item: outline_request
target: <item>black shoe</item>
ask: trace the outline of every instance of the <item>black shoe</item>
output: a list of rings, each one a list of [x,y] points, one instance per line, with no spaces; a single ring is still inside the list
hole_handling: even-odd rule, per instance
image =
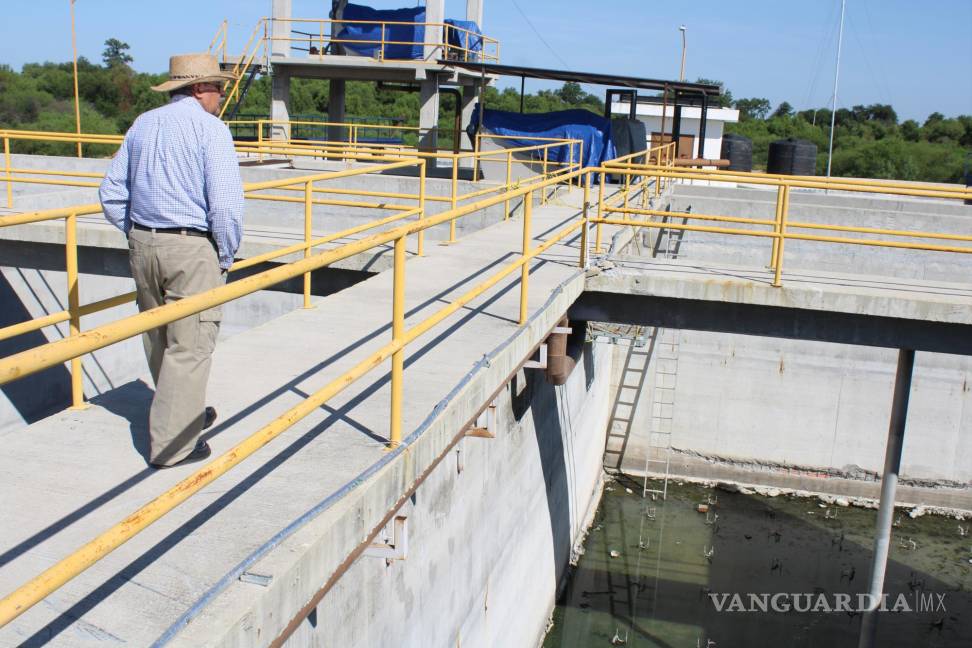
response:
[[[217,413],[215,409],[210,406],[206,406],[204,413],[204,419],[203,430],[207,429],[212,426],[217,418]]]
[[[201,440],[196,443],[195,449],[184,458],[175,464],[168,465],[151,463],[152,468],[163,469],[186,465],[204,460],[210,457],[212,453],[210,446],[204,441]]]

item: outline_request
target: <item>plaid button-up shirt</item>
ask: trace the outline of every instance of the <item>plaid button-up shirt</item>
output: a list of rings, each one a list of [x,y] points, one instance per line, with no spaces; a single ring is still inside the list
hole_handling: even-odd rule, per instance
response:
[[[244,202],[238,161],[229,129],[220,119],[206,112],[196,99],[190,96],[176,96],[165,106],[149,111],[138,117],[127,133],[99,189],[99,196],[106,218],[127,234],[134,222],[147,227],[162,228],[190,228],[211,232],[217,247],[221,269],[229,269],[241,240]]]

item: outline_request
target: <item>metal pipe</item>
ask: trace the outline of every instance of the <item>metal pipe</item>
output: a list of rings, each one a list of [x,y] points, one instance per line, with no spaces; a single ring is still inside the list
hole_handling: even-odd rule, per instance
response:
[[[73,58],[73,80],[76,126],[76,132],[79,137],[81,133],[80,108],[78,82],[77,53],[74,4],[76,0],[71,0],[70,4],[71,12],[71,30]],[[80,141],[77,142],[77,157],[82,158],[82,145]]]
[[[604,211],[605,173],[602,171],[599,176],[599,182],[598,205],[596,224],[595,243],[594,250],[596,254],[600,254],[602,241],[602,223]]]
[[[6,184],[7,204],[7,208],[10,209],[13,207],[13,200],[11,174],[10,143],[10,137],[4,137],[4,153],[6,173]]]
[[[789,185],[783,187],[783,201],[780,216],[776,241],[778,242],[774,279],[773,285],[776,287],[781,287],[781,279],[785,242],[787,235],[787,219],[789,204]]]
[[[778,235],[780,232],[781,214],[783,199],[784,185],[780,185],[778,189],[775,208],[774,230]],[[771,258],[769,266],[771,269],[776,267],[779,251],[779,238],[774,238],[772,245]]]
[[[543,164],[542,168],[543,170],[543,180],[546,180],[548,177],[548,154],[549,148],[544,147],[543,152]],[[545,205],[547,201],[546,193],[546,187],[541,190],[541,204]]]
[[[510,187],[512,178],[512,152],[508,151],[506,159],[506,181],[505,190],[508,191]],[[506,200],[504,203],[504,220],[507,220],[510,216],[510,201]]]
[[[524,208],[522,238],[522,255],[525,260],[529,258],[530,252],[533,192],[529,191],[524,198]],[[521,269],[521,285],[519,319],[519,324],[522,325],[526,323],[528,315],[528,293],[529,271],[529,263],[525,262]]]
[[[895,495],[900,467],[914,364],[915,351],[910,349],[900,349],[897,368],[881,489],[881,496],[877,519],[870,581],[868,593],[868,608],[863,613],[858,646],[862,648],[872,648],[875,644],[878,615],[882,597],[893,521]]]
[[[80,313],[78,275],[77,236],[77,215],[72,213],[65,220],[65,241],[69,328],[71,337],[75,337],[80,334]],[[71,381],[72,403],[71,409],[85,409],[83,389],[83,373],[81,357],[77,356],[71,359]]]
[[[426,186],[426,168],[427,162],[421,159],[419,166],[419,195],[418,199],[419,217],[418,219],[420,223],[425,217]],[[417,253],[419,257],[424,256],[424,228],[417,233]]]
[[[405,324],[404,317],[406,237],[402,236],[395,240],[394,247],[392,335],[392,341],[401,345],[392,355],[390,423],[389,448],[394,449],[401,443],[402,427],[403,385],[404,359],[404,342]]]
[[[831,168],[834,134],[839,74],[839,68],[844,20],[846,0],[841,0],[841,14],[836,57],[835,70],[834,89],[832,101],[831,125],[829,137],[827,172],[828,179],[831,175]]]
[[[312,239],[312,217],[313,195],[313,181],[306,181],[304,188],[304,241],[306,246],[304,250],[304,259],[311,257],[311,250],[310,243]],[[311,307],[311,272],[306,272],[303,278],[303,308],[307,309]]]
[[[583,269],[587,266],[589,218],[589,209],[590,191],[591,173],[584,174],[583,208],[582,215],[583,223],[581,235],[579,265]]]
[[[699,138],[698,153],[697,157],[705,159],[705,145],[708,107],[708,96],[703,91],[701,98],[701,109],[699,131],[698,140]]]
[[[453,156],[452,161],[451,186],[451,209],[455,210],[457,206],[458,196],[458,156]],[[449,243],[454,243],[456,240],[456,219],[454,218],[450,220]]]

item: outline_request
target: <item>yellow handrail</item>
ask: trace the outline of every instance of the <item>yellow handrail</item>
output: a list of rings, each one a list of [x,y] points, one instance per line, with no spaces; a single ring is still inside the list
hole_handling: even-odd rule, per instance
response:
[[[411,342],[581,226],[582,220],[568,226],[480,284],[410,329],[404,327],[402,303],[404,284],[397,284],[392,319],[397,320],[392,341],[357,364],[351,369],[269,424],[16,590],[0,601],[0,626],[5,625],[145,528],[310,413],[382,362],[400,352]],[[404,273],[404,240],[410,235],[503,202],[505,195],[491,198],[368,237],[359,241],[254,275],[190,297],[101,326],[96,329],[5,358],[0,359],[0,385],[66,360],[71,359],[190,315],[312,271],[386,243],[394,242],[396,249],[395,272]],[[390,421],[389,445],[394,446],[401,442],[401,394],[403,379],[400,372],[393,372],[392,398],[399,420]],[[559,181],[549,179],[516,191],[513,196],[525,195]],[[282,181],[290,184],[309,180],[299,178]],[[399,274],[396,282],[403,281],[404,274]]]
[[[770,238],[779,245],[774,271],[779,286],[785,240],[792,239],[966,253],[972,253],[972,247],[966,247],[792,233],[786,229],[806,225],[819,230],[828,226],[787,222],[787,199],[790,186],[799,186],[802,181],[779,180],[777,216],[773,219],[740,219],[711,215],[694,215],[699,218],[773,227],[770,231],[605,218],[606,210],[648,216],[632,206],[615,208],[604,205],[605,175],[652,176],[669,178],[704,177],[704,173],[673,171],[667,168],[633,169],[603,166],[576,170],[411,223],[233,282],[224,286],[81,333],[0,360],[0,385],[201,311],[323,267],[381,245],[395,243],[392,340],[284,414],[27,583],[0,601],[0,626],[7,623],[247,457],[387,359],[393,359],[389,444],[400,444],[404,349],[408,344],[515,271],[521,271],[521,322],[525,320],[529,274],[522,275],[530,260],[576,231],[582,229],[581,264],[586,260],[587,223],[676,229]],[[518,197],[525,197],[522,255],[486,280],[411,329],[404,326],[405,237]],[[583,175],[585,198],[582,214],[543,243],[531,248],[530,225],[534,192]],[[250,191],[303,184],[305,206],[314,198],[306,183],[339,176],[330,174],[251,184]],[[591,219],[588,210],[590,175],[595,172],[601,177],[597,216]],[[929,237],[929,233],[834,226],[841,232],[878,233],[906,237]],[[51,214],[26,214],[20,221],[33,222],[58,217]],[[972,236],[936,234],[936,238],[972,242]],[[85,210],[81,206],[59,210],[69,216]],[[310,240],[290,248],[309,250]],[[928,191],[925,195],[936,197],[940,194]],[[338,173],[351,176],[356,170]]]

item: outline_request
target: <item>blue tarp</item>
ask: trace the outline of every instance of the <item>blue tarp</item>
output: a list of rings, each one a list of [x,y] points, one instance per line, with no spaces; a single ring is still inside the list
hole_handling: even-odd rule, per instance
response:
[[[410,59],[422,59],[424,55],[425,26],[425,7],[408,8],[389,10],[377,10],[363,5],[347,4],[341,18],[346,21],[380,21],[414,23],[385,25],[383,34],[381,24],[344,24],[336,36],[339,41],[369,41],[365,42],[340,43],[348,53],[365,56],[378,57],[383,35],[385,44],[382,58],[399,60]],[[395,41],[400,44],[387,44]]]
[[[452,58],[456,60],[470,61],[474,62],[479,61],[478,53],[482,52],[483,46],[482,32],[475,21],[471,21],[452,19],[445,19],[446,29],[446,41],[449,46],[460,48],[449,53],[446,58]],[[459,29],[450,29],[449,26],[453,26]]]
[[[549,143],[542,140],[532,140],[529,136],[571,139],[583,140],[583,166],[599,166],[603,161],[616,158],[614,145],[611,139],[611,124],[608,119],[584,109],[576,109],[544,113],[525,114],[488,109],[483,112],[483,128],[491,133],[516,137],[515,146],[534,146]],[[554,162],[576,162],[579,155],[578,146],[560,146],[549,149],[548,160]],[[476,105],[471,120],[470,129],[475,129],[479,122],[478,112],[480,107]]]

